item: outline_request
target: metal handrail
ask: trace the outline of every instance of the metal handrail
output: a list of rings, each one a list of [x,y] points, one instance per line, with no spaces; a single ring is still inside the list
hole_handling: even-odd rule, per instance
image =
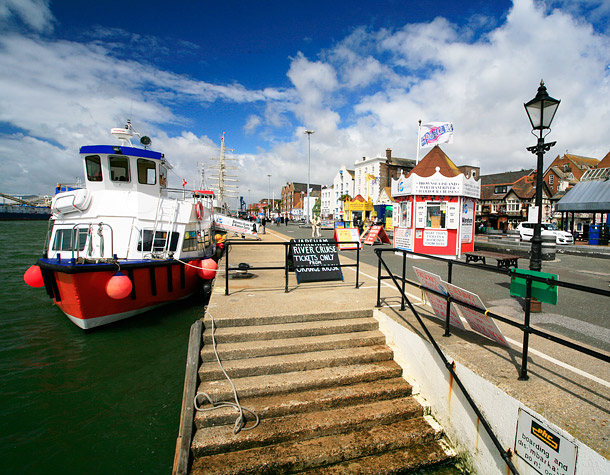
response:
[[[448,282],[451,284],[453,265],[458,265],[473,268],[475,265],[414,252],[401,249],[393,248],[391,249],[375,249],[378,259],[377,307],[381,306],[380,288],[382,280],[391,279],[401,294],[401,311],[406,310],[405,303],[406,302],[435,350],[462,391],[464,396],[479,419],[512,473],[518,473],[511,460],[512,451],[503,448],[488,423],[463,384],[455,371],[455,363],[449,363],[440,347],[424,323],[422,318],[406,295],[405,288],[406,283],[439,296],[447,301],[444,336],[449,336],[450,305],[452,302],[506,323],[519,329],[523,332],[523,346],[522,361],[519,380],[527,380],[527,360],[529,348],[529,335],[533,334],[601,360],[610,364],[610,355],[583,346],[535,328],[530,327],[530,320],[532,293],[532,282],[537,281],[579,291],[610,297],[610,292],[605,290],[531,275],[518,276],[526,280],[526,305],[523,323],[519,323],[503,316],[477,307],[470,304],[443,294],[406,278],[406,255],[412,255],[445,262],[448,266]],[[390,270],[382,256],[382,252],[403,253],[402,276],[398,278]],[[514,270],[508,269],[504,270],[485,265],[476,265],[477,270],[482,270],[505,274],[510,276],[514,274]],[[383,277],[381,272],[382,266],[389,275]]]
[[[404,292],[404,278],[403,281],[403,286],[401,287],[394,275],[390,270],[381,255],[382,248],[374,250],[378,256],[378,277],[381,277],[381,265],[385,268],[396,287],[401,293],[402,297],[407,303],[410,309],[422,328],[428,339],[441,359],[443,363],[450,373],[453,379],[459,387],[467,401],[486,431],[501,456],[513,474],[518,475],[518,472],[511,459],[513,451],[504,449],[482,412],[478,408],[465,386],[461,381],[455,369],[455,362],[449,362],[445,356],[442,350],[424,323],[422,318]],[[378,299],[377,306],[380,307],[379,297],[380,291],[381,279],[378,279]],[[400,251],[400,249],[392,249],[396,251]]]
[[[290,266],[288,262],[290,242],[272,242],[227,240],[224,245],[225,273],[225,295],[229,295],[229,271],[243,271],[242,268],[229,266],[229,257],[231,247],[235,245],[252,245],[256,246],[273,245],[280,245],[285,247],[284,254],[284,266],[266,266],[248,267],[248,270],[284,270],[285,278],[285,293],[289,292],[288,287]],[[341,249],[344,250],[356,250],[357,255],[355,264],[343,264],[333,265],[341,268],[346,267],[356,267],[356,282],[355,287],[359,288],[360,249],[360,241],[342,241],[335,243],[337,247],[344,244],[358,244],[355,249]],[[318,267],[313,265],[307,266],[306,265],[301,268],[314,267]]]

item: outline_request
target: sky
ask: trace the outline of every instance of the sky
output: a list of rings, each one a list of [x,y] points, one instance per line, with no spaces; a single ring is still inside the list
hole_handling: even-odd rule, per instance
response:
[[[545,156],[545,165],[566,152],[601,159],[610,151],[610,0],[493,0],[438,0],[432,3],[411,0],[259,1],[234,0],[165,2],[133,0],[125,4],[63,0],[0,0],[0,192],[53,194],[56,183],[68,183],[83,175],[79,146],[94,144],[119,144],[108,132],[130,120],[137,132],[152,138],[152,149],[163,152],[171,164],[170,186],[199,187],[201,163],[209,180],[223,133],[238,183],[238,192],[248,204],[273,195],[279,198],[282,186],[290,181],[306,182],[309,169],[311,183],[330,185],[340,166],[351,168],[363,157],[384,156],[388,147],[396,158],[416,158],[418,122],[447,121],[454,123],[454,142],[440,146],[456,165],[480,165],[482,175],[535,167],[535,157],[525,148],[536,143],[523,104],[534,97],[542,78],[551,96],[562,100],[547,140],[558,142]],[[309,156],[307,129],[312,130]]]

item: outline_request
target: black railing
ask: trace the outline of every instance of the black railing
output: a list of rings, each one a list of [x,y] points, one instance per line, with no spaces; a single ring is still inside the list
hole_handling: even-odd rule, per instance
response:
[[[225,295],[229,295],[229,274],[231,271],[236,272],[243,272],[253,270],[283,270],[285,277],[285,292],[289,292],[288,286],[289,280],[289,273],[292,269],[289,261],[290,242],[272,242],[227,240],[225,243],[223,256],[225,263]],[[284,265],[280,266],[253,266],[249,265],[246,267],[241,266],[233,267],[230,266],[230,253],[231,247],[236,245],[241,246],[245,245],[254,246],[284,246]],[[333,264],[333,267],[356,267],[356,279],[355,288],[359,287],[360,249],[360,241],[342,241],[336,244],[338,248],[341,245],[355,245],[355,249],[340,249],[344,251],[356,250],[356,264]],[[300,268],[313,268],[319,266],[313,265],[301,265]]]
[[[447,301],[444,336],[450,336],[449,328],[450,316],[450,304],[454,303],[510,325],[519,329],[523,332],[523,346],[522,359],[519,380],[527,380],[527,360],[529,348],[529,336],[533,334],[601,360],[610,364],[610,355],[592,349],[530,326],[530,320],[532,297],[532,285],[533,281],[603,296],[610,297],[610,292],[605,290],[585,286],[526,274],[519,274],[519,277],[526,280],[525,310],[523,323],[516,322],[506,317],[472,305],[444,294],[406,278],[406,256],[411,255],[441,261],[447,263],[447,282],[451,283],[454,265],[463,266],[480,270],[504,274],[511,276],[515,274],[514,269],[501,269],[486,265],[471,264],[413,252],[400,249],[375,249],[378,259],[377,307],[381,307],[381,281],[391,279],[401,295],[401,311],[406,310],[406,303],[422,328],[428,339],[464,395],[470,406],[477,416],[503,459],[513,474],[518,473],[511,460],[512,452],[503,448],[490,426],[461,381],[455,370],[455,364],[448,361],[440,347],[426,326],[418,312],[405,293],[405,285],[408,284],[439,296]],[[399,253],[403,254],[402,275],[398,277],[391,271],[383,258],[383,252]],[[386,271],[388,275],[382,276],[382,266]]]

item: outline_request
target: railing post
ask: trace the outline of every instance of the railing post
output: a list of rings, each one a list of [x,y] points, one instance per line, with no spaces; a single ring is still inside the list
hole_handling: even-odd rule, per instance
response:
[[[448,337],[451,336],[450,329],[450,309],[451,303],[449,298],[447,298],[446,312],[445,327],[445,331],[443,335],[444,337]]]
[[[225,295],[229,295],[229,257],[231,244],[228,242],[226,243],[225,252]]]
[[[531,310],[532,288],[532,281],[530,276],[526,276],[526,304],[524,321],[522,361],[520,375],[518,379],[524,381],[529,379],[527,372],[527,363],[530,328],[530,314]]]
[[[378,268],[377,273],[377,299],[376,306],[377,308],[381,307],[380,295],[381,283],[381,262],[382,256],[380,251],[376,250],[375,249],[375,254],[376,252],[378,258],[377,265]]]
[[[290,243],[284,243],[285,247],[285,293],[289,292],[288,291],[288,287],[289,273],[288,263],[289,249]]]
[[[360,247],[358,243],[356,250],[357,248],[357,256],[356,275],[356,288],[359,288],[359,265]]]
[[[402,277],[401,296],[401,305],[400,309],[401,311],[405,311],[406,310],[405,301],[405,296],[406,274],[406,259],[407,255],[405,250],[402,251],[403,257]]]
[[[448,277],[447,281],[448,283],[452,283],[452,272],[453,262],[450,260],[448,260]]]

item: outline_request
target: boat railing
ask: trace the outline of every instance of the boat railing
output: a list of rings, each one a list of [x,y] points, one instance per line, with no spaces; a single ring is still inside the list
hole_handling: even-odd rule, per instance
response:
[[[79,259],[81,252],[85,252],[85,257],[92,257],[94,233],[94,228],[97,227],[97,234],[100,238],[99,242],[100,256],[103,260],[105,253],[105,248],[104,229],[107,228],[110,232],[110,257],[114,257],[114,234],[112,226],[103,222],[97,223],[77,223],[72,228],[72,247],[71,251],[72,255],[72,259]],[[87,229],[87,238],[82,250],[80,248],[80,242],[78,232],[81,229]]]
[[[290,258],[290,242],[271,242],[226,240],[224,246],[225,276],[225,295],[229,295],[229,276],[230,272],[244,273],[253,270],[283,270],[285,278],[285,293],[289,292],[288,286],[289,282],[289,272],[294,270]],[[284,246],[284,264],[281,266],[255,266],[239,264],[237,267],[231,267],[229,262],[231,249],[232,246],[245,246],[243,245],[256,246]],[[333,264],[333,267],[356,267],[356,272],[355,287],[359,289],[360,247],[360,241],[341,241],[341,243],[336,243],[337,247],[340,245],[353,245],[354,249],[345,248],[341,251],[356,251],[356,262],[353,264]],[[301,266],[302,268],[311,267],[318,267],[313,265],[311,266]]]

